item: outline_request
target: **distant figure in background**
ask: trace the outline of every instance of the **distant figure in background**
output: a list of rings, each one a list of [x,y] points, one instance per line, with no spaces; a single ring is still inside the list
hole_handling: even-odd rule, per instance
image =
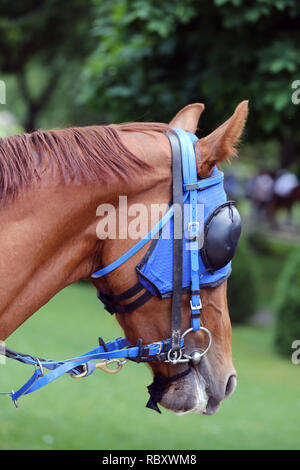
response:
[[[274,173],[270,172],[263,172],[248,181],[248,188],[247,195],[252,201],[255,212],[255,217],[261,220],[264,218],[268,219],[273,226],[276,226],[276,212],[280,209],[287,209],[287,222],[292,223],[292,209],[295,202],[300,202],[300,186],[297,176],[293,173],[285,169],[281,169]]]
[[[300,190],[299,181],[297,177],[294,173],[290,172],[285,169],[280,169],[275,173],[274,190],[273,188],[274,194],[272,199],[272,203],[269,209],[270,215],[274,220],[276,212],[279,208],[283,208],[287,210],[287,223],[292,224],[292,210],[293,206],[296,202],[300,202]]]
[[[267,217],[267,208],[269,204],[272,200],[273,194],[273,188],[274,180],[271,174],[266,172],[263,172],[255,177],[248,181],[248,193],[252,202],[254,210],[254,214],[255,218],[261,220]]]
[[[282,198],[289,197],[292,192],[299,184],[297,176],[295,174],[291,173],[284,169],[280,169],[275,175],[274,190],[275,195]]]

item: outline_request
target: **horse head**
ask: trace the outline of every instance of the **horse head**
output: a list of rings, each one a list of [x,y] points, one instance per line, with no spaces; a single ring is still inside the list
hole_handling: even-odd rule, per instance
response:
[[[0,244],[1,248],[0,275],[2,280],[0,306],[0,339],[4,340],[31,315],[59,291],[68,285],[81,279],[90,279],[95,270],[108,266],[134,246],[166,212],[172,195],[172,151],[167,133],[174,127],[194,135],[204,105],[197,103],[183,108],[168,125],[156,123],[135,123],[120,125],[37,132],[0,140],[0,176],[2,196]],[[186,334],[184,340],[186,361],[148,361],[154,376],[155,401],[177,413],[193,412],[214,414],[222,401],[234,391],[236,384],[236,372],[232,363],[231,340],[231,328],[226,297],[227,272],[220,282],[201,287],[201,329],[191,329],[191,309],[189,293],[184,289],[180,304],[180,335]],[[150,294],[144,304],[138,300],[148,289],[143,284],[128,297],[119,297],[120,308],[116,316],[131,344],[148,344],[169,338],[172,330],[172,297]],[[231,117],[213,132],[194,142],[197,175],[202,180],[210,178],[218,164],[234,155],[245,123],[248,107],[247,102],[242,102]],[[93,278],[93,283],[105,298],[116,298],[136,285],[138,280],[137,266],[148,253],[150,241],[124,263],[101,278]],[[126,306],[137,300],[134,308],[124,314]],[[173,260],[164,258],[160,261],[167,266]],[[202,352],[207,350],[211,338],[211,346],[203,357]],[[126,210],[122,212],[122,205],[126,205]]]
[[[154,377],[164,379],[152,384],[152,389],[161,405],[177,413],[194,412],[212,414],[216,412],[221,402],[234,391],[236,384],[236,372],[232,363],[231,340],[231,327],[226,296],[227,281],[225,280],[214,287],[201,289],[202,310],[201,314],[202,324],[212,333],[212,346],[199,362],[191,360],[188,364],[173,364],[161,362],[150,362]],[[147,344],[170,336],[172,321],[172,299],[153,296],[145,304],[125,314],[116,312],[117,318],[131,343],[135,344],[140,339]],[[208,178],[216,165],[236,154],[236,147],[242,132],[247,114],[247,102],[242,102],[237,108],[231,118],[209,135],[197,141],[195,149],[198,177]],[[147,208],[141,219],[147,224],[154,203],[168,203],[171,196],[171,149],[166,139],[157,146],[154,140],[151,149],[151,139],[148,139],[149,147],[144,147],[144,151],[150,162],[159,147],[161,155],[160,162],[166,162],[170,172],[163,173],[159,182],[137,198],[130,199],[127,205],[135,204],[137,200]],[[143,249],[115,271],[107,275],[105,279],[98,279],[93,282],[101,292],[119,294],[137,283],[136,267],[145,253]],[[196,132],[199,118],[204,108],[203,104],[197,103],[188,106],[181,110],[170,123],[170,127],[182,129],[193,134]],[[108,240],[104,241],[102,264],[106,265],[113,261],[120,253],[124,253],[133,244],[128,240]],[[192,357],[195,352],[205,351],[209,339],[204,329],[186,334],[185,345],[187,356]],[[181,332],[189,331],[191,312],[189,294],[183,294],[181,307],[182,317]],[[134,294],[130,299],[120,302],[124,307],[139,299],[139,294]],[[165,168],[164,164],[154,168],[158,173]],[[163,258],[162,263],[171,263],[171,259]]]

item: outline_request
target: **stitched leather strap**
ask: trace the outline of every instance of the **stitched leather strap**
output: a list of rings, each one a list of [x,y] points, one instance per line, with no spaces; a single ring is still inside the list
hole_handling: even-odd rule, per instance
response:
[[[173,218],[174,235],[173,242],[173,285],[172,308],[172,321],[171,346],[173,351],[180,351],[181,327],[181,317],[182,295],[182,259],[183,255],[182,238],[182,225],[183,203],[182,167],[180,142],[179,141],[176,134],[169,133],[168,135],[172,151],[173,192],[174,217]]]

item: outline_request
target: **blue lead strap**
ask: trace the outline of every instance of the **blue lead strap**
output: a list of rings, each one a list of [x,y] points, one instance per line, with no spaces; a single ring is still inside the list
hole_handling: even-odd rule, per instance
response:
[[[131,346],[126,338],[119,338],[111,342],[105,343],[105,348],[101,345],[81,355],[74,358],[62,361],[44,360],[38,360],[34,361],[33,357],[23,358],[25,363],[35,366],[35,371],[28,381],[17,391],[5,392],[0,393],[3,396],[10,396],[17,407],[17,400],[22,396],[33,392],[47,385],[63,375],[72,371],[80,365],[86,365],[88,373],[84,376],[90,375],[96,369],[96,364],[91,362],[92,360],[115,359],[133,359],[139,356],[140,350],[140,346]],[[165,345],[165,341],[159,341],[148,345],[147,344],[148,356],[157,356]],[[51,368],[50,373],[44,374],[43,368]],[[170,347],[171,340],[169,339],[166,341]],[[180,345],[183,346],[183,338]]]
[[[68,359],[64,361],[42,360],[35,360],[31,357],[22,356],[22,360],[27,364],[36,366],[34,373],[26,383],[17,391],[0,393],[0,395],[10,396],[17,407],[17,400],[22,396],[33,392],[54,381],[65,373],[72,373],[76,374],[75,367],[85,364],[87,368],[87,373],[85,377],[92,374],[96,367],[95,363],[89,362],[93,359],[99,359],[112,358],[111,353],[116,349],[122,349],[126,347],[130,344],[126,338],[119,338],[116,340],[105,344],[106,352],[103,346],[97,347],[90,351],[72,359]],[[126,356],[126,350],[122,351],[118,351],[120,357]],[[49,369],[52,371],[45,375],[43,371],[44,367]]]

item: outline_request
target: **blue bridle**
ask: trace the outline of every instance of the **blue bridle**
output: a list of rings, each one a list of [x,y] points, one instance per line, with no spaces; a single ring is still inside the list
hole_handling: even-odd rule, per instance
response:
[[[33,392],[53,381],[65,373],[75,376],[89,376],[96,368],[95,360],[120,360],[119,364],[131,360],[138,362],[146,362],[161,361],[176,364],[180,362],[190,362],[193,358],[184,352],[184,338],[186,334],[202,329],[208,334],[208,347],[198,355],[198,359],[207,352],[211,344],[211,333],[201,325],[200,318],[201,309],[200,286],[212,287],[224,281],[231,272],[230,262],[220,269],[214,270],[205,267],[201,255],[201,247],[199,241],[205,221],[215,208],[225,203],[226,197],[223,187],[224,174],[215,168],[210,177],[198,180],[194,145],[197,141],[197,137],[180,129],[175,129],[169,136],[174,162],[177,157],[177,167],[173,165],[173,198],[173,204],[159,222],[134,246],[111,264],[98,270],[91,275],[91,279],[98,279],[113,271],[123,264],[152,240],[150,248],[143,260],[137,267],[138,283],[126,292],[117,296],[99,293],[99,297],[111,314],[116,312],[124,313],[136,309],[155,295],[161,298],[172,296],[174,305],[177,309],[172,326],[172,333],[170,338],[145,345],[139,340],[138,345],[133,345],[125,338],[119,338],[106,344],[100,337],[99,346],[74,358],[59,361],[45,360],[6,349],[5,356],[34,366],[34,373],[26,383],[17,391],[1,393],[11,397],[16,406],[19,397]],[[174,236],[165,240],[163,236],[165,230],[182,230],[175,219],[174,210],[176,199],[181,198],[181,204],[189,207],[186,224],[187,230],[183,230],[182,240],[176,241]],[[182,292],[190,291],[191,327],[181,335],[180,321]],[[132,303],[123,305],[117,303],[136,295],[140,290],[145,290],[144,294]],[[199,222],[199,208],[204,205],[204,219]],[[176,260],[176,245],[181,251],[181,261]],[[181,270],[176,274],[176,265],[181,263]],[[45,375],[45,369],[51,370]],[[163,263],[156,261],[163,259]],[[153,240],[158,233],[159,237]],[[180,182],[178,189],[178,177]]]

